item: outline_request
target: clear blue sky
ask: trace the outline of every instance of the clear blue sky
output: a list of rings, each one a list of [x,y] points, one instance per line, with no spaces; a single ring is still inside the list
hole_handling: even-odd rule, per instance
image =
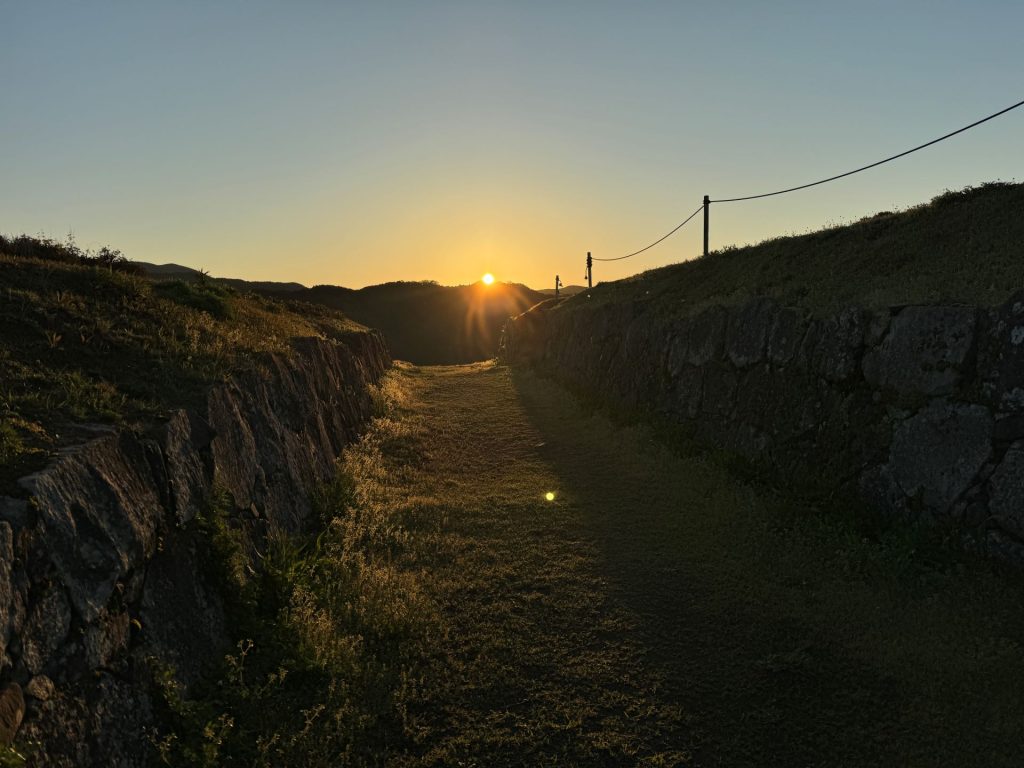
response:
[[[0,1],[0,232],[74,236],[85,247],[109,244],[140,260],[182,263],[226,276],[359,286],[394,279],[433,279],[452,284],[472,282],[483,273],[545,287],[558,271],[566,283],[582,282],[584,255],[618,256],[655,240],[699,205],[702,195],[735,196],[804,183],[902,151],[1024,98],[1024,2],[959,2],[525,2],[281,2],[67,3]],[[1024,177],[1024,108],[942,144],[850,179],[769,200],[712,208],[712,245],[742,244],[922,202],[948,188]],[[612,279],[697,255],[701,248],[699,218],[690,227],[638,258],[595,268],[596,279]]]

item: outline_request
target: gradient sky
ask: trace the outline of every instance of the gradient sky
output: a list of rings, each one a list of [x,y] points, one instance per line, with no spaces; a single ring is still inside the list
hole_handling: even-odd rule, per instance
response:
[[[557,271],[566,284],[583,282],[585,251],[609,258],[640,248],[668,231],[699,205],[703,194],[729,198],[809,182],[894,154],[1024,99],[1024,4],[1018,0],[959,2],[475,2],[180,2],[0,2],[0,232],[73,236],[85,248],[110,244],[138,260],[182,263],[222,276],[358,286],[398,279],[434,279],[447,284],[473,283],[483,273],[546,288]],[[753,242],[925,201],[946,189],[1024,177],[1024,108],[918,154],[833,184],[762,201],[712,206],[712,247]],[[699,217],[677,235],[639,257],[595,268],[595,280],[615,279],[698,255],[702,245]]]

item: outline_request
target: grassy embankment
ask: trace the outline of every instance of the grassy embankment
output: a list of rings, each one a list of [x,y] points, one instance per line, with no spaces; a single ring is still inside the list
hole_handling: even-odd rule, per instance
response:
[[[247,686],[222,685],[190,732],[230,721],[214,753],[220,765],[518,766],[522,765],[885,766],[1014,766],[1024,746],[1024,619],[1019,578],[995,573],[989,565],[924,544],[905,531],[865,540],[852,519],[807,514],[786,499],[743,479],[699,451],[668,450],[646,427],[622,427],[586,408],[550,381],[484,364],[459,368],[396,370],[386,381],[392,408],[346,456],[340,474],[352,483],[324,509],[337,513],[323,538],[287,555],[271,573],[289,572],[269,623],[246,659]],[[303,676],[284,694],[276,674],[280,660]],[[276,652],[268,637],[279,631],[293,650]],[[271,745],[261,756],[252,745]]]
[[[313,335],[336,336],[359,327],[337,312],[321,307],[301,306],[244,294],[213,283],[153,283],[131,272],[129,265],[108,250],[92,256],[72,246],[29,238],[0,239],[0,493],[17,493],[13,480],[41,466],[54,449],[82,438],[81,423],[144,425],[171,407],[194,404],[208,385],[234,370],[251,365],[260,352],[287,350],[290,338]]]
[[[965,303],[995,307],[1024,286],[1024,215],[1024,184],[993,183],[940,195],[928,203],[900,212],[883,212],[848,225],[833,226],[810,234],[780,237],[755,245],[716,251],[703,258],[652,270],[625,280],[602,284],[565,302],[559,310],[570,310],[601,302],[635,301],[650,302],[656,312],[690,314],[712,304],[736,305],[754,296],[772,296],[784,304],[806,308],[821,316],[852,306],[875,308],[920,303]]]

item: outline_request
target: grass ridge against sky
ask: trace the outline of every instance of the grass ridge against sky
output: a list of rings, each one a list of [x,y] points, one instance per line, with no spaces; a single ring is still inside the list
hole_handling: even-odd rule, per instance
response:
[[[216,275],[359,286],[399,279],[435,279],[448,285],[469,283],[485,272],[534,287],[581,281],[584,255],[617,256],[644,246],[682,220],[708,194],[717,199],[799,184],[863,165],[954,130],[1021,99],[1018,32],[1024,23],[1024,6],[1003,0],[974,2],[746,3],[647,2],[639,4],[462,2],[365,4],[175,3],[4,3],[5,44],[0,49],[0,96],[4,104],[0,232],[63,235],[71,230],[86,248],[114,242],[133,259],[190,264]],[[813,190],[713,208],[712,247],[751,242],[918,203],[946,189],[1021,177],[1023,116],[1018,111],[890,165]],[[614,279],[693,256],[701,250],[699,225],[634,259],[600,268],[599,279]]]

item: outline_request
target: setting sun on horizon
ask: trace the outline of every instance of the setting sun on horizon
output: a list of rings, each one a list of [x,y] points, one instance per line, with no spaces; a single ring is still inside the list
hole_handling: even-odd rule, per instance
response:
[[[83,248],[115,247],[134,260],[185,265],[221,277],[359,287],[411,279],[458,285],[482,257],[507,280],[536,288],[582,281],[588,251],[594,254],[594,283],[615,280],[698,256],[704,248],[700,216],[659,245],[630,258],[611,262],[660,238],[697,208],[705,194],[722,198],[764,192],[829,176],[932,138],[1003,106],[1018,89],[1017,37],[1024,9],[984,0],[923,11],[876,2],[785,13],[750,0],[728,4],[650,3],[640,13],[624,2],[584,9],[571,3],[314,3],[244,11],[232,4],[123,4],[100,0],[87,5],[61,2],[59,14],[38,4],[8,3],[3,18],[8,35],[0,51],[4,103],[15,105],[4,125],[3,232],[73,236]],[[907,160],[807,193],[715,208],[710,218],[710,249],[752,242],[919,203],[939,192],[1014,174],[1005,158],[1019,158],[1019,124],[1008,118]],[[966,40],[985,40],[970,57],[948,55]],[[682,29],[704,30],[678,43]]]
[[[485,285],[490,285],[494,283],[495,279],[492,273],[487,272],[483,275],[481,279]]]

